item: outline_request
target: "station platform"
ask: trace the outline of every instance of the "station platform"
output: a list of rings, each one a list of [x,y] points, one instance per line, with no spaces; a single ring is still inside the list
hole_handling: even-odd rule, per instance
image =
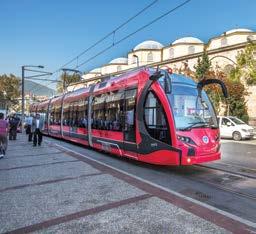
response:
[[[255,229],[243,222],[207,205],[202,204],[191,199],[126,173],[84,155],[51,142],[51,138],[45,137],[41,146],[34,147],[28,142],[26,134],[19,134],[17,141],[10,141],[6,155],[0,162],[0,233],[28,233],[32,232],[39,233],[255,233]]]

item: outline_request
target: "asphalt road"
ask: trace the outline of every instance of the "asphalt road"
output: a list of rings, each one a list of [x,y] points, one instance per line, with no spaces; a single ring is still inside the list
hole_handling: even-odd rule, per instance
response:
[[[232,140],[222,140],[222,144],[221,148],[222,156],[221,160],[217,161],[213,163],[208,163],[207,165],[217,168],[234,172],[250,176],[256,178],[256,140],[247,140],[236,142]]]
[[[222,143],[222,159],[221,161],[235,164],[239,164],[240,166],[249,167],[253,169],[256,169],[256,140],[249,140],[237,142],[233,141],[224,140]]]

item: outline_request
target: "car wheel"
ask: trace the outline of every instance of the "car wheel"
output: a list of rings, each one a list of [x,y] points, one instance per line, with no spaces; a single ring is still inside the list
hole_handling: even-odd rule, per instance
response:
[[[236,141],[240,141],[242,138],[241,133],[237,131],[233,133],[233,139]]]

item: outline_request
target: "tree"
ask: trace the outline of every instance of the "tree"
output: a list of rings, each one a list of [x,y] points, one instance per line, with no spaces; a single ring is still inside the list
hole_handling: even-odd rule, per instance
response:
[[[231,71],[230,76],[231,79],[234,80],[240,80],[241,77],[243,77],[247,85],[256,85],[256,44],[251,42],[246,46],[245,50],[239,53],[236,58],[237,62],[237,67]]]
[[[60,77],[60,81],[57,85],[57,91],[58,93],[62,93],[64,90],[64,84],[66,89],[71,83],[74,83],[80,81],[80,75],[75,73],[71,75],[66,73],[67,72],[63,72]]]
[[[228,101],[229,107],[229,114],[233,116],[237,116],[237,117],[242,119],[243,121],[248,122],[249,118],[245,99],[245,95],[247,95],[246,89],[245,88],[243,84],[239,81],[234,81],[230,79],[227,79],[226,86],[227,84],[229,95]]]
[[[206,52],[204,52],[202,58],[198,58],[198,63],[195,67],[196,70],[195,75],[195,79],[198,81],[202,79],[217,78],[224,82],[228,89],[229,97],[226,101],[226,111],[225,109],[226,114],[233,115],[238,117],[245,121],[248,121],[248,116],[245,98],[245,95],[247,95],[246,89],[240,80],[240,73],[237,72],[238,67],[233,70],[227,76],[223,71],[217,70],[215,71],[211,69],[211,63]],[[221,89],[219,85],[208,85],[205,89],[218,113],[220,111],[223,105],[224,97]],[[231,79],[230,76],[234,76],[234,72],[237,79]]]
[[[206,77],[209,72],[211,68],[211,61],[209,59],[208,55],[206,51],[204,51],[201,59],[200,56],[197,61],[197,65],[195,66],[194,67],[196,71],[195,72],[195,77],[197,81],[199,81],[205,78],[206,78]]]
[[[226,101],[227,107],[225,113],[232,116],[236,116],[246,122],[247,122],[249,118],[247,110],[246,102],[245,97],[248,94],[244,86],[241,82],[240,80],[234,80],[230,79],[230,75],[231,74],[227,75],[222,71],[217,71],[219,72],[213,72],[213,76],[223,81],[225,84],[227,88],[229,97]],[[215,85],[211,88],[211,90],[210,95],[213,100],[214,98],[214,103],[219,109],[224,99],[222,92],[219,86]]]
[[[20,95],[20,89],[19,91],[20,83],[20,79],[18,78],[12,74],[8,75],[4,74],[5,75],[0,75],[0,100],[5,100],[8,104],[9,105],[14,105],[18,103],[18,101],[17,99]]]

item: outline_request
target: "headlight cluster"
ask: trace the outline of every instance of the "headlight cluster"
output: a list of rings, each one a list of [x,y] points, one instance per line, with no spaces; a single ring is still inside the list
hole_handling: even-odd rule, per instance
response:
[[[181,141],[186,143],[195,145],[195,143],[191,138],[183,136],[177,135],[177,139]]]
[[[242,131],[247,132],[248,132],[250,131],[246,129],[242,129]]]

